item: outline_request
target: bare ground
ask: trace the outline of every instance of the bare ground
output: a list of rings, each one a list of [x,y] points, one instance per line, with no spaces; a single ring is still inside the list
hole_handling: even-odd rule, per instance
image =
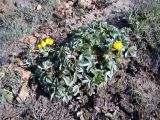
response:
[[[135,120],[146,119],[146,117],[151,118],[160,119],[160,83],[159,79],[160,69],[160,51],[156,51],[151,49],[147,49],[147,52],[139,49],[137,58],[132,60],[124,61],[123,65],[119,65],[119,71],[115,74],[113,79],[109,82],[107,86],[102,86],[97,92],[100,96],[94,96],[91,98],[87,98],[83,105],[78,105],[76,102],[71,105],[65,105],[58,101],[54,101],[54,103],[50,103],[48,99],[43,95],[42,91],[35,86],[31,86],[30,95],[26,100],[25,104],[18,104],[16,101],[12,104],[5,103],[0,105],[0,119],[4,120],[8,119],[23,120],[39,119],[50,120],[66,120],[79,119],[76,114],[81,110],[85,111],[86,117],[90,119],[97,120],[106,120],[110,119],[117,120]],[[77,6],[72,6],[72,10],[71,15],[64,13],[65,14],[60,14],[58,9],[55,13],[55,17],[53,25],[49,27],[45,25],[40,26],[35,32],[39,34],[38,38],[42,38],[49,35],[54,37],[59,42],[67,37],[66,33],[76,29],[79,27],[84,26],[90,21],[98,19],[102,19],[106,20],[110,23],[115,23],[121,28],[121,24],[114,18],[118,18],[123,12],[127,11],[135,5],[134,1],[128,0],[118,0],[113,3],[109,4],[102,7],[96,6],[91,9],[80,8]],[[7,55],[15,53],[17,54],[22,51],[26,47],[22,40],[7,45],[1,44],[1,48],[3,48],[0,55],[6,59],[9,59]],[[9,61],[1,60],[2,65],[6,64]],[[7,87],[3,84],[0,84],[1,88]],[[20,89],[21,84],[17,85],[17,89]],[[137,94],[143,95],[136,99]],[[153,53],[158,53],[154,56],[153,58]]]

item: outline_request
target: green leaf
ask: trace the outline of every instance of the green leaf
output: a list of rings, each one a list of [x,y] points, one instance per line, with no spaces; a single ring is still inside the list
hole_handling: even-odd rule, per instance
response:
[[[93,56],[86,55],[82,54],[81,56],[80,54],[79,61],[79,66],[84,67],[86,67],[87,72],[89,73],[92,68],[94,68],[94,63]]]
[[[52,67],[52,63],[48,60],[46,62],[45,60],[42,64],[42,68],[46,70]]]
[[[72,98],[72,96],[67,94],[67,93],[63,96],[62,100],[63,102],[68,103]]]
[[[123,46],[128,46],[129,44],[128,40],[124,38],[123,40],[122,38],[122,42]]]
[[[80,86],[79,85],[75,85],[73,88],[72,92],[74,93],[74,97],[75,96],[79,93],[80,89],[79,91]]]
[[[105,75],[105,82],[108,82],[108,76],[106,72]]]
[[[111,69],[116,70],[117,68],[116,63],[113,59],[109,59],[106,63],[106,65],[105,65],[108,69],[113,70]]]
[[[113,74],[113,68],[111,71],[107,71],[106,74],[109,78],[112,78]]]
[[[63,79],[65,81],[66,85],[71,87],[72,85],[73,87],[73,82],[71,78],[68,76],[64,76]]]
[[[105,81],[105,78],[103,72],[99,70],[98,70],[96,71],[95,72],[95,76],[94,74],[93,81],[92,82],[98,85]]]
[[[77,71],[76,71],[73,76],[74,77],[68,76],[64,76],[63,79],[65,82],[67,86],[72,87],[75,83],[77,80]]]
[[[82,79],[83,78],[82,74],[77,74],[78,79]]]
[[[52,83],[52,79],[48,76],[44,76],[44,79],[43,77],[44,84],[51,84]]]
[[[89,60],[85,58],[83,54],[79,56],[79,66],[84,67],[86,67],[90,65],[91,64]]]
[[[93,78],[88,75],[85,75],[85,77],[82,83],[87,83],[88,87],[91,88],[91,83],[93,80]]]
[[[73,76],[73,82],[74,84],[77,80],[77,72],[76,70]]]
[[[129,48],[128,49],[125,54],[125,57],[136,57],[137,49],[137,47],[135,46],[133,46]]]
[[[86,84],[84,83],[89,83],[91,81],[89,80],[82,80],[82,83]]]

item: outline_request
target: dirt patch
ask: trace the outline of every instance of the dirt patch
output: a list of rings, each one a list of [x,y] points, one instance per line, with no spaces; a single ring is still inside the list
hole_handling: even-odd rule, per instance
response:
[[[159,64],[160,62],[159,58],[160,54],[156,51],[158,57],[153,57],[152,52],[154,51],[150,50],[145,53],[143,51],[139,51],[137,59],[130,61],[125,61],[123,65],[119,66],[119,72],[116,73],[113,79],[109,81],[108,85],[103,86],[97,91],[98,95],[87,98],[86,96],[86,101],[84,101],[83,105],[79,105],[75,100],[75,104],[63,105],[62,103],[55,101],[54,103],[50,103],[46,96],[42,93],[41,89],[34,86],[31,87],[30,94],[25,103],[21,105],[17,103],[9,104],[0,104],[0,119],[15,119],[19,120],[24,119],[42,119],[53,120],[53,116],[55,120],[66,120],[79,119],[76,114],[80,114],[83,110],[86,118],[97,120],[95,119],[106,120],[110,119],[117,120],[127,120],[131,119],[133,120],[146,119],[146,116],[153,117],[160,120],[160,99],[159,95],[160,91],[160,82],[159,80],[160,68]],[[88,2],[88,6],[84,5],[82,1],[77,3],[78,2],[71,1],[70,3],[63,1],[58,4],[63,5],[55,9],[54,16],[53,24],[50,26],[46,25],[42,25],[36,29],[36,33],[33,32],[33,36],[38,39],[42,39],[46,37],[46,36],[50,36],[56,39],[56,42],[60,42],[66,38],[68,33],[81,27],[94,20],[101,19],[109,21],[112,24],[116,17],[120,16],[123,12],[127,11],[135,5],[132,0],[116,0],[111,2],[104,4],[100,2]],[[9,58],[8,57],[9,54],[18,53],[27,49],[27,45],[23,43],[23,39],[10,44],[1,44],[1,48],[3,48],[0,53],[1,56],[0,61],[1,66],[6,63],[8,63]],[[2,6],[1,11],[6,14],[7,12],[5,3],[0,3]],[[21,87],[22,83],[19,82],[18,89]],[[1,85],[1,87],[5,88],[5,85]]]

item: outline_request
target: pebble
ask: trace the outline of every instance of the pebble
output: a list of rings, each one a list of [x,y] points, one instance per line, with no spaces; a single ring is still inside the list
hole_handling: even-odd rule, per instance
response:
[[[0,56],[0,67],[1,67],[7,63],[8,63],[8,59],[9,61],[8,57]]]
[[[42,7],[39,3],[36,7],[37,12],[38,11],[42,9]]]
[[[21,0],[17,0],[15,3],[15,5],[17,8],[21,8],[32,9],[32,4],[29,2]]]

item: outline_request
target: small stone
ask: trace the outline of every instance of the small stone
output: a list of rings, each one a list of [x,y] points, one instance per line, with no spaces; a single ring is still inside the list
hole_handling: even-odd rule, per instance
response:
[[[38,38],[41,36],[39,33],[35,33],[34,36]]]
[[[89,7],[87,8],[91,7],[92,1],[93,0],[78,0],[78,4],[79,6],[84,8]]]
[[[100,112],[100,107],[99,109],[96,105],[96,107],[94,107],[97,112]]]
[[[79,116],[83,115],[83,111],[78,111],[77,113],[77,117],[81,117]]]
[[[71,7],[74,3],[72,1],[69,1],[68,3]]]
[[[23,8],[32,9],[32,4],[29,2],[21,0],[17,0],[15,3],[15,6],[19,8]]]
[[[69,9],[70,5],[67,3],[64,4],[65,9]]]
[[[121,101],[120,104],[122,108],[126,111],[127,111],[128,114],[133,113],[133,105],[128,104],[127,101]]]
[[[36,37],[32,36],[34,35],[30,35],[26,37],[25,38],[23,41],[23,43],[27,44],[31,44],[35,42],[36,41]]]
[[[8,60],[9,60],[8,57],[6,57],[0,56],[0,67],[6,64],[7,64]]]
[[[42,7],[39,3],[36,7],[37,12],[38,11],[42,9]]]

